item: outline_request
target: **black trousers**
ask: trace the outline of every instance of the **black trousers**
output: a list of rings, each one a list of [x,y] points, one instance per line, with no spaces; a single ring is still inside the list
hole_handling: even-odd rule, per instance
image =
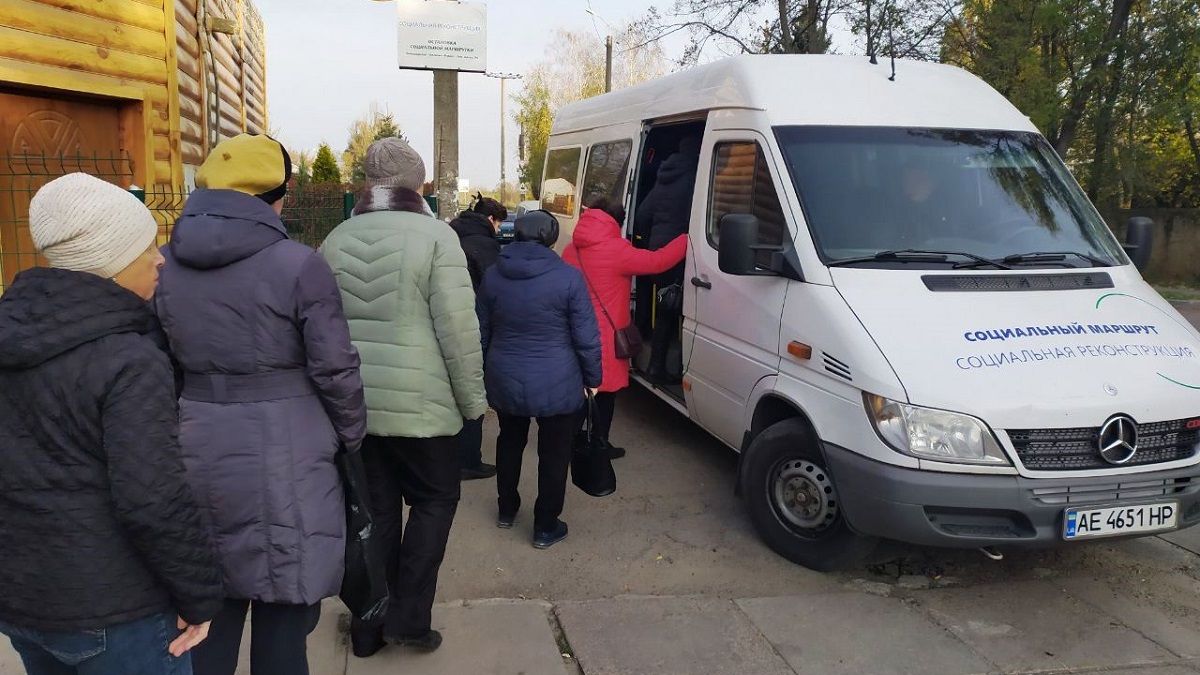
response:
[[[316,627],[320,617],[320,606],[271,604],[257,601],[227,599],[218,614],[212,621],[207,639],[191,651],[194,675],[235,675],[247,612],[250,612],[251,628],[250,633],[251,643],[250,660],[252,675],[308,675],[307,637]]]
[[[577,422],[577,415],[538,417],[538,494],[534,510],[534,532],[545,532],[554,528],[563,509],[572,442]],[[524,449],[527,443],[531,418],[507,415],[501,411],[499,415],[500,432],[497,442],[497,473],[498,509],[500,514],[516,514],[520,507],[519,483]]]
[[[483,417],[475,420],[464,420],[463,428],[456,438],[459,451],[460,467],[464,469],[477,467],[482,463]]]
[[[431,629],[431,611],[436,591],[438,575],[460,496],[460,469],[456,437],[440,437],[427,439],[367,436],[362,447],[376,531],[383,549],[390,594],[390,605],[383,623],[367,624],[354,619],[350,628],[364,643],[381,634],[390,637],[414,637],[422,635]],[[407,524],[403,522],[403,506],[406,502],[410,508]]]
[[[615,415],[617,393],[611,392],[598,392],[594,398],[594,407],[592,411],[592,431],[593,437],[605,441],[609,440],[611,428]],[[577,416],[578,433],[583,434],[586,430],[588,411],[586,403]]]

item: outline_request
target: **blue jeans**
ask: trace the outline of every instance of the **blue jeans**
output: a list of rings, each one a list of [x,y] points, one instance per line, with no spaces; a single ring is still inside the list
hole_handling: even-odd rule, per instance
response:
[[[29,629],[0,623],[0,632],[8,636],[23,662],[28,675],[192,675],[191,658],[186,654],[181,658],[172,657],[167,650],[169,643],[179,635],[175,615],[160,614],[130,622],[105,628],[64,633]]]

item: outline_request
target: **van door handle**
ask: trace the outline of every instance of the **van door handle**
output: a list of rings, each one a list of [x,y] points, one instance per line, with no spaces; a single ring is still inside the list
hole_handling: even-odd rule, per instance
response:
[[[712,289],[712,284],[704,278],[696,276],[691,278],[691,284],[697,288],[708,289]]]

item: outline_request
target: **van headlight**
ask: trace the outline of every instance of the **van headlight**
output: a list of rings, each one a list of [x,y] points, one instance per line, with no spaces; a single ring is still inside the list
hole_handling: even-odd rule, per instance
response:
[[[864,392],[864,401],[867,412],[881,438],[895,450],[923,459],[947,462],[992,465],[1011,465],[990,429],[979,419],[963,414],[910,405]]]

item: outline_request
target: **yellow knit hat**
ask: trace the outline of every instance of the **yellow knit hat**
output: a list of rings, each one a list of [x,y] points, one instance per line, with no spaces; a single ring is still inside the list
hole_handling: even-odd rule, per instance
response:
[[[291,175],[291,158],[279,142],[265,135],[242,134],[219,143],[212,151],[196,175],[196,185],[201,188],[233,190],[258,197],[272,204],[287,193],[287,183]]]

